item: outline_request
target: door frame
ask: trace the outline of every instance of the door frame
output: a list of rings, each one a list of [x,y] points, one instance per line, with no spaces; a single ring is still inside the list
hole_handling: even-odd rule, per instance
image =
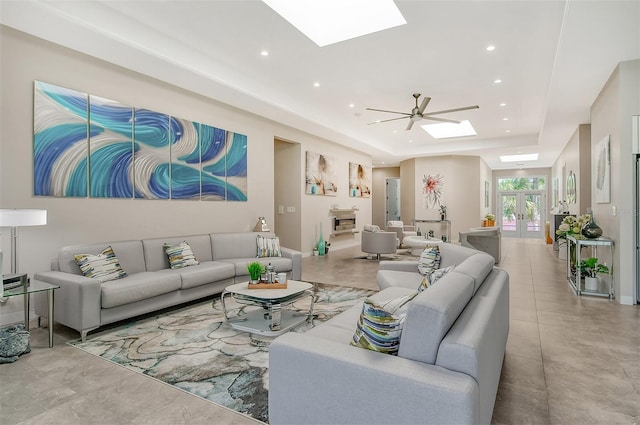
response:
[[[546,207],[546,190],[504,190],[497,193],[498,208],[499,214],[495,214],[498,219],[498,224],[501,229],[501,234],[505,237],[527,238],[540,239],[544,239],[544,219],[543,215]],[[526,205],[526,195],[540,196],[540,206],[539,210],[540,216],[540,230],[535,232],[527,231],[526,223],[525,219],[526,209],[523,205]],[[516,196],[516,231],[505,231],[503,225],[503,196]]]
[[[397,189],[398,205],[397,203],[398,211],[397,218],[393,218],[393,220],[401,220],[402,215],[401,204],[401,181],[400,177],[387,177],[385,180],[385,226],[388,221],[390,221],[389,214],[389,181],[393,180],[397,182]]]

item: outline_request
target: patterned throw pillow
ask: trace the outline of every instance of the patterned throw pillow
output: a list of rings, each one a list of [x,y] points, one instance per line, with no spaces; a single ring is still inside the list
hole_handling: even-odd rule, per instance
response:
[[[421,292],[433,285],[441,278],[445,275],[450,271],[454,269],[454,265],[448,267],[434,270],[426,274],[421,283],[418,289],[419,292]]]
[[[357,324],[356,330],[350,345],[387,354],[397,355],[399,348],[400,339],[404,320],[406,315],[405,309],[400,309],[406,304],[414,298],[418,292],[398,298],[383,302],[376,302],[368,298],[364,300],[362,311]]]
[[[189,245],[186,241],[184,241],[177,245],[164,244],[164,248],[167,255],[168,259],[171,269],[177,269],[185,267],[199,264],[192,251]]]
[[[426,275],[430,272],[439,268],[440,267],[441,259],[439,247],[438,245],[427,245],[420,257],[418,266],[419,274]]]
[[[265,237],[261,235],[257,235],[257,257],[263,258],[266,257],[281,257],[282,255],[279,241],[279,237]]]
[[[107,246],[99,255],[85,254],[78,254],[74,255],[75,260],[85,277],[95,278],[101,282],[104,282],[118,279],[128,276],[122,268],[111,246]]]

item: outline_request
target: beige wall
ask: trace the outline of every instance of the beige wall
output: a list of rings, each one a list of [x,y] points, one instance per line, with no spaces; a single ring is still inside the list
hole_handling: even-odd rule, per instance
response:
[[[416,203],[420,198],[416,198],[416,187],[420,185],[416,180],[416,159],[401,161],[400,167],[401,187],[401,218],[404,223],[410,224],[414,219],[423,217],[416,217]]]
[[[576,176],[576,202],[569,205],[569,213],[578,215],[585,214],[591,206],[591,128],[589,124],[581,124],[576,129],[552,167],[552,177],[549,188],[549,204],[550,208],[556,207],[552,203],[553,180],[558,177],[559,196],[559,200],[566,200],[566,178],[571,170]]]
[[[636,279],[634,268],[635,258],[635,238],[633,230],[638,219],[638,208],[634,204],[635,192],[635,159],[632,153],[631,130],[631,115],[640,115],[640,60],[622,63],[617,67],[591,107],[592,174],[597,161],[593,153],[596,145],[606,136],[610,135],[611,173],[611,202],[607,204],[593,204],[595,221],[603,230],[604,235],[613,239],[616,245],[614,261],[615,285],[616,298],[623,304],[633,304]],[[595,188],[591,188],[591,198],[595,200]]]
[[[400,177],[400,167],[377,167],[373,169],[373,175],[372,212],[372,224],[377,225],[383,228],[386,226],[386,180],[389,178]],[[402,212],[402,204],[401,206],[401,214]]]
[[[301,157],[301,145],[297,143],[291,143],[279,140],[274,140],[274,167],[275,213],[274,229],[280,240],[281,245],[301,251],[301,202],[303,187],[301,172],[302,168]]]
[[[47,226],[20,229],[19,270],[30,273],[49,269],[50,261],[61,246],[73,244],[212,232],[245,231],[252,230],[258,216],[265,216],[271,226],[274,222],[274,138],[300,143],[298,163],[303,164],[305,151],[312,150],[338,158],[340,190],[338,197],[307,196],[300,191],[300,248],[310,253],[315,223],[323,222],[325,237],[329,236],[330,208],[333,203],[345,207],[358,206],[358,223],[369,223],[371,219],[371,198],[354,199],[347,196],[348,162],[372,163],[369,155],[262,118],[197,94],[2,26],[0,32],[1,67],[0,192],[0,207],[5,208],[39,208],[48,210]],[[187,119],[246,134],[248,138],[248,202],[219,202],[112,199],[33,197],[33,80],[42,81]],[[9,230],[3,228],[0,248],[5,252],[4,270],[9,270]],[[348,237],[335,243],[336,247],[359,243],[359,237]],[[301,189],[304,176],[302,168],[297,174]],[[0,305],[0,313],[4,314],[11,301]]]

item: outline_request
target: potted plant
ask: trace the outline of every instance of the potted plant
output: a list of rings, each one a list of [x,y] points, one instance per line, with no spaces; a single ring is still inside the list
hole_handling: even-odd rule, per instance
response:
[[[264,267],[261,263],[257,262],[252,262],[247,265],[247,269],[249,273],[251,281],[250,283],[255,283],[259,282],[261,274],[264,273],[265,268]]]
[[[439,209],[441,220],[446,220],[446,215],[447,207],[444,205],[440,205]]]
[[[485,215],[483,225],[485,227],[491,227],[495,226],[495,215],[490,213],[489,213]]]
[[[598,259],[594,257],[589,258],[581,260],[579,265],[581,274],[585,277],[585,290],[594,291],[598,289],[597,273],[609,273],[609,268],[604,264],[598,263]]]

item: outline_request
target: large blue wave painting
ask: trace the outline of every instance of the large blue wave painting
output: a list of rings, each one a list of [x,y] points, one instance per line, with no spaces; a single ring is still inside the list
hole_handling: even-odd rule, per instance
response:
[[[117,198],[212,200],[247,201],[247,136],[146,109],[132,108],[116,101],[90,95],[40,82],[35,82],[34,125],[34,192],[36,196],[63,196]]]

